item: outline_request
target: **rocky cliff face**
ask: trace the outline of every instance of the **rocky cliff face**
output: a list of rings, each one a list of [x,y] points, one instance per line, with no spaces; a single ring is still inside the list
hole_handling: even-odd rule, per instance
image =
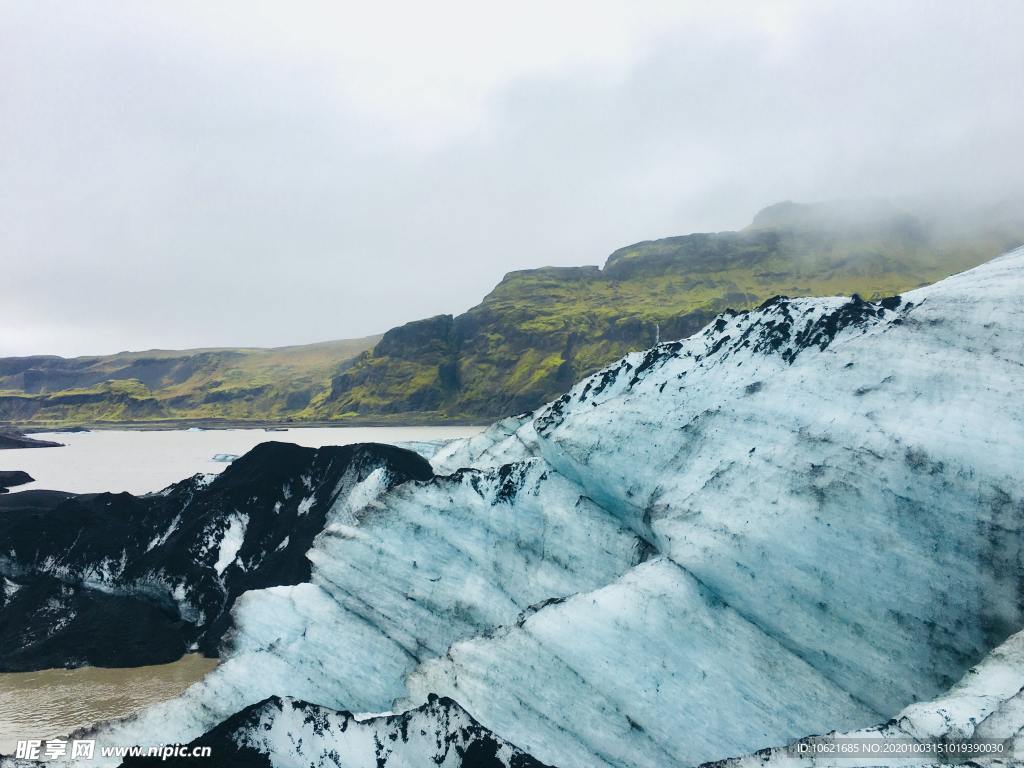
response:
[[[752,754],[802,737],[833,731],[879,733],[890,727],[915,738],[955,738],[976,731],[1016,735],[1024,728],[1019,679],[1024,674],[1012,635],[1024,626],[1024,249],[925,289],[871,303],[860,298],[769,299],[758,310],[726,313],[689,338],[632,353],[535,412],[507,419],[471,440],[450,443],[432,457],[434,476],[388,487],[367,476],[331,506],[306,556],[312,565],[307,582],[247,591],[235,600],[224,663],[181,697],[129,720],[99,728],[100,743],[185,742],[230,730],[233,744],[254,744],[271,765],[294,765],[288,745],[306,736],[310,723],[275,718],[269,729],[282,736],[263,740],[260,724],[268,697],[290,697],[340,711],[412,711],[450,699],[471,714],[482,729],[546,764],[568,768],[693,765],[751,753],[748,760],[794,761],[784,750]],[[423,730],[460,739],[441,712]],[[339,758],[369,759],[338,735]],[[231,717],[248,710],[251,728]]]

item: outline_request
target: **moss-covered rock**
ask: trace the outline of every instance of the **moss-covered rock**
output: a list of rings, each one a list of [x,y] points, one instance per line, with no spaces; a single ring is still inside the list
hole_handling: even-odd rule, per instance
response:
[[[983,262],[1024,241],[1024,226],[995,227],[954,235],[945,233],[907,213],[878,203],[804,205],[783,202],[762,211],[744,231],[689,235],[639,243],[615,251],[602,267],[543,268],[509,273],[479,305],[456,317],[444,316],[409,324],[389,332],[373,351],[355,359],[345,372],[332,380],[331,391],[315,412],[323,416],[339,413],[388,414],[429,411],[439,417],[495,418],[531,409],[560,395],[571,383],[629,352],[693,333],[726,308],[750,309],[771,296],[850,295],[878,298],[921,286]]]

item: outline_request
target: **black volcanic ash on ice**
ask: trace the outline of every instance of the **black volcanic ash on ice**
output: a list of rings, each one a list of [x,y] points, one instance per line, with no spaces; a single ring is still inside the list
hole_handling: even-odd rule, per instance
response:
[[[9,495],[0,503],[0,576],[4,578],[0,602],[0,671],[22,671],[58,666],[134,666],[172,661],[193,647],[216,656],[221,638],[231,625],[230,608],[243,591],[307,582],[311,566],[305,556],[333,504],[374,472],[380,471],[387,487],[413,479],[424,480],[433,476],[429,464],[416,453],[390,446],[370,444],[314,449],[270,441],[256,447],[217,476],[197,476],[146,496],[107,493],[75,495],[38,491]]]

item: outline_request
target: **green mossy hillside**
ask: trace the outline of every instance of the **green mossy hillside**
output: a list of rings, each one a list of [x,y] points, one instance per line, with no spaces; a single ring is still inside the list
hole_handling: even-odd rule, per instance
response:
[[[987,222],[961,231],[942,228],[884,204],[838,204],[806,205],[783,203],[761,211],[751,226],[740,232],[689,235],[639,243],[613,252],[603,267],[545,268],[512,272],[476,307],[457,317],[442,316],[411,323],[386,333],[375,349],[354,359],[333,381],[331,391],[315,410],[315,415],[429,413],[437,419],[474,417],[484,420],[531,409],[557,396],[574,382],[628,352],[693,333],[726,308],[751,309],[772,296],[852,295],[874,298],[900,293],[975,266],[1024,241],[1024,225]]]
[[[69,359],[45,356],[0,359],[0,420],[32,426],[175,422],[184,420],[287,421],[327,392],[332,377],[347,360],[372,347],[381,337],[374,337],[273,349],[211,349],[176,351],[156,350]]]
[[[1024,242],[1024,216],[1019,205],[971,216],[921,218],[881,202],[846,202],[810,205],[783,203],[766,208],[743,231],[688,235],[638,243],[613,252],[602,267],[547,267],[509,273],[479,304],[460,316],[442,315],[396,327],[380,337],[270,350],[215,349],[180,352],[157,351],[68,360],[50,357],[0,359],[0,420],[27,426],[175,422],[194,420],[249,422],[427,423],[454,420],[483,422],[530,409],[558,396],[576,381],[628,352],[694,333],[724,309],[751,309],[773,295],[860,295],[869,299],[900,293],[980,264]]]

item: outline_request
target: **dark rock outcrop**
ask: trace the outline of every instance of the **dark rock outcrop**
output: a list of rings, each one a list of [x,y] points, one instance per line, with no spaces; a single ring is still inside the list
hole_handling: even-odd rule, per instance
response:
[[[0,493],[6,493],[9,488],[33,482],[35,481],[28,473],[21,471],[0,471]]]
[[[185,747],[182,752],[192,756],[197,748],[209,747],[210,757],[149,757],[127,758],[122,766],[192,766],[246,768],[268,768],[273,765],[301,763],[312,768],[387,768],[403,766],[442,766],[446,768],[550,768],[482,726],[456,702],[449,698],[433,696],[421,707],[398,714],[358,720],[349,712],[339,711],[297,700],[275,696],[246,707]]]
[[[5,579],[0,594],[0,642],[1,670],[19,671],[59,667],[72,667],[87,664],[104,667],[127,667],[170,662],[179,659],[186,651],[193,633],[173,608],[130,595],[109,594],[80,585],[67,584],[51,576],[38,576],[21,585]]]
[[[0,449],[38,448],[51,447],[62,447],[62,443],[37,439],[28,437],[19,431],[10,429],[4,429],[0,434]]]
[[[231,625],[230,610],[235,599],[246,590],[307,582],[311,566],[305,556],[334,503],[343,503],[352,489],[379,469],[385,488],[412,479],[424,480],[433,476],[429,464],[418,454],[391,446],[368,444],[314,449],[269,441],[258,446],[216,476],[197,476],[146,496],[107,493],[74,495],[42,491],[8,495],[0,506],[0,577],[5,578],[5,599],[0,604],[0,635],[0,671],[86,664],[120,666],[169,661],[191,646],[216,656],[221,638]],[[105,615],[129,617],[106,622]],[[48,606],[62,606],[55,614]]]

